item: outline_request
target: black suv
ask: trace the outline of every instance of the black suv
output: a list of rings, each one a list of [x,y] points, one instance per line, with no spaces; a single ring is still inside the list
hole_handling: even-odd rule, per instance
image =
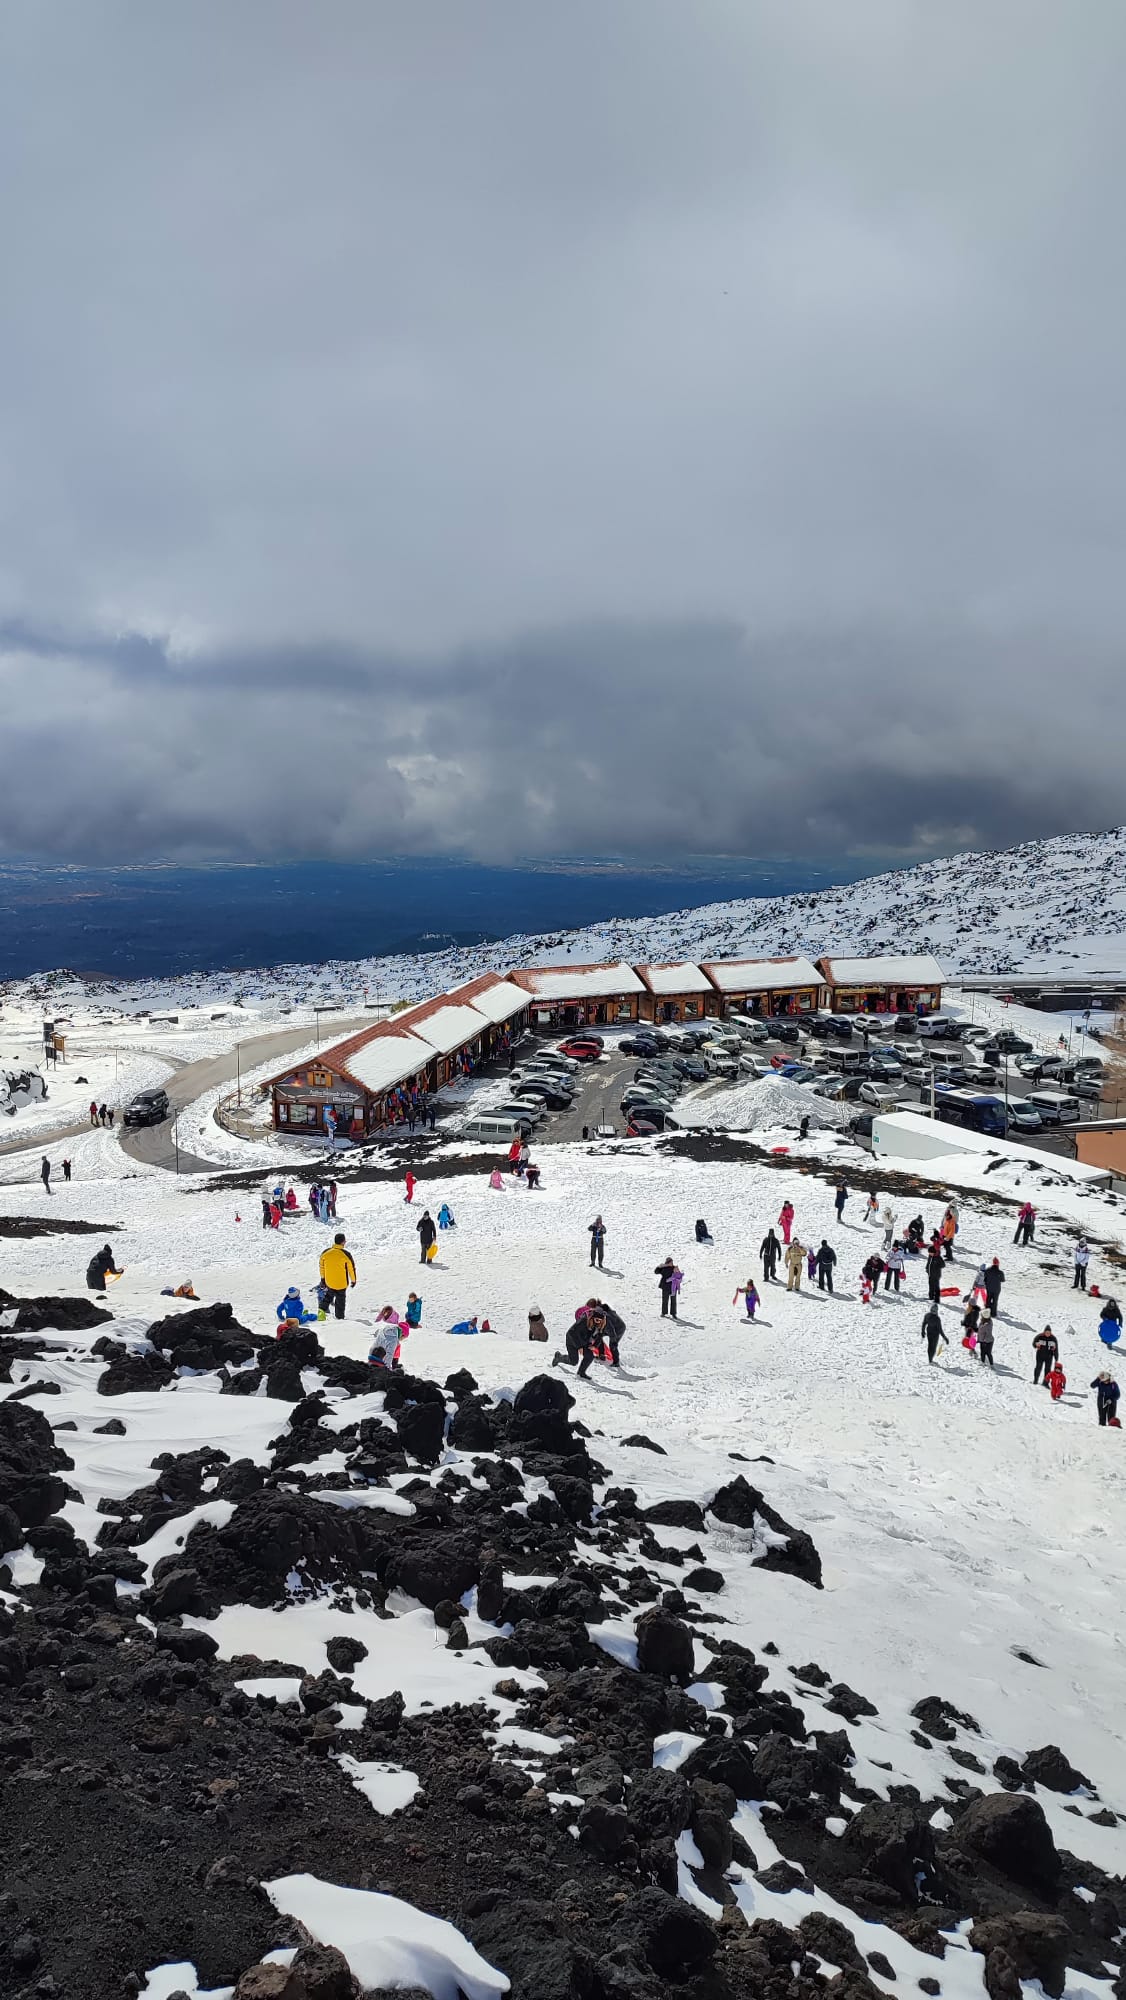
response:
[[[169,1104],[167,1093],[162,1087],[138,1093],[124,1111],[123,1122],[126,1127],[135,1127],[159,1124],[168,1116]]]

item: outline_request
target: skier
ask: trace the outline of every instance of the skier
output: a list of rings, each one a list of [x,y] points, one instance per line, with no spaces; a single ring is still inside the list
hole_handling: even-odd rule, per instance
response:
[[[928,1295],[930,1302],[936,1305],[940,1302],[944,1260],[941,1250],[933,1245],[928,1252],[925,1266],[928,1282]]]
[[[108,1275],[119,1277],[124,1273],[115,1266],[112,1249],[108,1243],[90,1260],[86,1275],[87,1286],[92,1291],[99,1294],[105,1292]]]
[[[49,1158],[44,1155],[41,1161],[40,1176],[45,1191],[49,1196],[51,1192],[50,1184],[51,1166]]]
[[[995,1318],[997,1314],[999,1299],[1005,1275],[999,1264],[999,1260],[995,1256],[985,1273],[984,1286],[989,1311]]]
[[[778,1219],[783,1232],[783,1242],[785,1246],[789,1246],[791,1242],[791,1234],[795,1213],[792,1203],[787,1199],[783,1204]]]
[[[422,1217],[416,1226],[416,1230],[420,1241],[420,1263],[425,1264],[429,1261],[428,1254],[435,1242],[437,1233],[436,1226],[430,1214],[429,1210],[425,1210]]]
[[[1122,1313],[1115,1298],[1108,1298],[1102,1305],[1098,1330],[1099,1338],[1108,1349],[1112,1348],[1121,1337],[1122,1321]]]
[[[596,1265],[601,1269],[603,1265],[606,1227],[600,1213],[587,1228],[591,1238],[590,1249],[590,1264],[592,1268]]]
[[[655,1268],[654,1273],[658,1278],[661,1304],[661,1316],[677,1319],[677,1297],[682,1276],[672,1257],[668,1256]]]
[[[352,1255],[345,1247],[346,1239],[344,1233],[336,1233],[332,1244],[322,1252],[319,1262],[319,1275],[327,1293],[326,1304],[331,1303],[337,1319],[344,1319],[347,1289],[355,1287],[357,1280],[356,1268]]]
[[[733,1305],[737,1304],[739,1298],[744,1297],[747,1321],[753,1322],[756,1310],[760,1300],[753,1279],[748,1279],[744,1285],[737,1287],[733,1299]]]
[[[832,1295],[834,1289],[833,1272],[837,1256],[824,1236],[815,1255],[815,1265],[818,1288]]]
[[[979,1362],[993,1369],[994,1365],[993,1355],[995,1332],[993,1314],[986,1312],[980,1319],[977,1334]]]
[[[929,1307],[922,1324],[922,1337],[927,1341],[927,1358],[929,1364],[933,1364],[940,1346],[946,1344],[941,1318],[936,1306],[932,1303]]]
[[[1074,1254],[1074,1270],[1073,1287],[1087,1291],[1087,1273],[1090,1256],[1090,1249],[1085,1237],[1081,1237],[1076,1246]]]
[[[781,1249],[781,1245],[772,1227],[770,1227],[760,1246],[760,1258],[763,1266],[765,1282],[774,1282]]]
[[[843,1214],[849,1193],[847,1186],[843,1182],[837,1185],[834,1200],[837,1221],[840,1225],[843,1220]]]
[[[886,1255],[885,1264],[884,1290],[893,1289],[898,1295],[905,1272],[905,1253],[900,1240],[896,1238]]]
[[[412,1171],[408,1170],[405,1175],[405,1201],[408,1205],[412,1203],[414,1190],[416,1183],[416,1178]]]
[[[787,1276],[786,1292],[796,1291],[800,1293],[802,1272],[807,1254],[805,1246],[796,1238],[787,1247],[785,1257]]]
[[[1090,1386],[1096,1391],[1097,1401],[1097,1419],[1100,1426],[1117,1425],[1116,1412],[1120,1394],[1119,1386],[1108,1370],[1103,1370]]]
[[[1058,1341],[1050,1326],[1046,1325],[1044,1329],[1034,1337],[1033,1347],[1036,1358],[1033,1380],[1035,1385],[1040,1382],[1042,1375],[1046,1377],[1059,1358],[1059,1348]]]
[[[1067,1378],[1058,1359],[1046,1378],[1052,1402],[1056,1402],[1060,1400],[1065,1389]]]

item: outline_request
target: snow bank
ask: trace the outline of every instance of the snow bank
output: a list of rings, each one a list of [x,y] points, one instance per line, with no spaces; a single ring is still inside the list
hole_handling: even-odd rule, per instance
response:
[[[509,1991],[510,1980],[490,1966],[456,1927],[390,1895],[335,1886],[308,1874],[296,1874],[263,1884],[277,1910],[300,1921],[318,1943],[335,1946],[345,1957],[363,1988],[420,1987],[442,2000],[496,2000]]]
[[[808,1117],[813,1128],[843,1130],[854,1108],[815,1096],[812,1089],[779,1076],[773,1076],[735,1085],[712,1096],[700,1108],[700,1122],[713,1128],[737,1131],[764,1131],[792,1128],[796,1130],[803,1117]]]

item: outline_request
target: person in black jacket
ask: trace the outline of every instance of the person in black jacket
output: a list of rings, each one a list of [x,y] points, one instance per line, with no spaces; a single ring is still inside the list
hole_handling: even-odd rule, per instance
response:
[[[1001,1289],[1006,1277],[999,1264],[999,1260],[995,1257],[985,1271],[984,1286],[990,1313],[996,1317]]]
[[[90,1261],[87,1269],[86,1280],[89,1290],[99,1294],[105,1291],[108,1274],[119,1276],[123,1273],[116,1268],[111,1247],[107,1243]]]
[[[591,1238],[590,1251],[590,1261],[591,1267],[598,1266],[601,1270],[603,1263],[606,1234],[606,1228],[600,1213],[591,1224],[587,1226]]]
[[[774,1282],[781,1249],[781,1244],[772,1226],[770,1227],[760,1246],[760,1256],[766,1282]]]
[[[1057,1338],[1048,1324],[1041,1332],[1034,1337],[1033,1345],[1035,1356],[1034,1385],[1039,1384],[1043,1375],[1045,1386],[1047,1376],[1053,1368],[1059,1356],[1059,1346]]]
[[[604,1318],[603,1346],[610,1354],[610,1365],[616,1368],[620,1367],[619,1352],[619,1343],[626,1330],[624,1319],[604,1301],[592,1302]]]
[[[928,1364],[933,1364],[940,1345],[944,1342],[944,1336],[942,1320],[936,1306],[932,1302],[922,1324],[922,1337],[926,1340]]]
[[[428,1209],[426,1210],[416,1226],[420,1241],[420,1263],[426,1264],[427,1260],[427,1252],[436,1240],[437,1229]]]
[[[831,1294],[833,1293],[833,1271],[836,1261],[836,1254],[823,1237],[815,1256],[815,1265],[817,1276],[818,1288]]]
[[[925,1265],[928,1282],[928,1295],[931,1302],[938,1305],[941,1295],[942,1279],[944,1271],[944,1257],[940,1242],[936,1239],[929,1249]]]
[[[1096,1391],[1097,1405],[1097,1418],[1100,1426],[1108,1426],[1115,1420],[1120,1393],[1119,1386],[1109,1372],[1104,1370],[1089,1386]]]

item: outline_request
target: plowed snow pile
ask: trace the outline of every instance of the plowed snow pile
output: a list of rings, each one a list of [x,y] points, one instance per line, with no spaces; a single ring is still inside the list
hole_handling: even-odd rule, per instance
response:
[[[716,1129],[756,1131],[797,1128],[803,1117],[808,1117],[813,1128],[842,1129],[847,1122],[853,1107],[819,1098],[808,1088],[781,1077],[768,1077],[737,1085],[716,1095],[701,1110],[701,1121]]]

